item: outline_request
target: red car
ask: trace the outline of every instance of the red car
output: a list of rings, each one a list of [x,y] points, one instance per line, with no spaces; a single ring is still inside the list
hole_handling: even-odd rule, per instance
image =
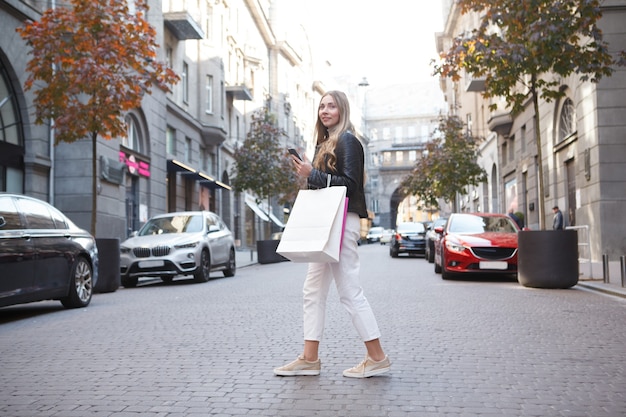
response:
[[[436,273],[441,273],[443,279],[472,275],[501,274],[517,274],[518,226],[511,218],[503,214],[479,213],[453,213],[444,227],[436,227],[435,230],[439,238],[435,241],[435,255],[434,264]]]

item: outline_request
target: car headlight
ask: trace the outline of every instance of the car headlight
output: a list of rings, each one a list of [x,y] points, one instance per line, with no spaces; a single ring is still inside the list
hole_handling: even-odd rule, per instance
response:
[[[192,248],[196,247],[199,243],[198,241],[194,241],[196,242],[192,242],[173,246],[177,249],[185,249]]]
[[[123,254],[127,254],[131,252],[131,249],[123,246],[120,247],[120,252]]]
[[[466,248],[463,246],[455,242],[447,241],[446,242],[446,248],[451,251],[458,252],[463,252]]]

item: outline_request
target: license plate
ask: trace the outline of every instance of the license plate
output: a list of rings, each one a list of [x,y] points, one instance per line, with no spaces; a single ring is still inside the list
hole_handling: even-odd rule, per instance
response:
[[[164,266],[164,261],[160,260],[152,260],[148,261],[142,261],[138,264],[140,268],[151,268]]]
[[[479,264],[479,268],[482,269],[490,269],[503,270],[507,270],[508,266],[507,262],[503,261],[480,261]]]

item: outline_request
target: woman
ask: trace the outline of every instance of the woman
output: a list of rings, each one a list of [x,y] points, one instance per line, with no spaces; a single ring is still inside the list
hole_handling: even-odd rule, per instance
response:
[[[326,302],[331,282],[334,278],[341,302],[347,310],[358,333],[364,342],[367,352],[365,359],[358,365],[343,372],[345,377],[365,378],[390,371],[390,361],[380,345],[380,333],[375,317],[359,283],[359,273],[360,265],[357,242],[360,234],[360,218],[367,218],[364,190],[364,155],[362,145],[354,135],[350,119],[348,99],[343,92],[329,91],[321,98],[315,130],[317,143],[312,165],[305,157],[303,161],[292,155],[292,158],[297,174],[307,178],[309,188],[321,188],[327,186],[327,176],[331,174],[331,186],[347,186],[348,210],[339,263],[310,263],[304,285],[304,352],[294,361],[273,370],[279,376],[320,375],[321,362],[318,356],[319,344],[323,334]]]

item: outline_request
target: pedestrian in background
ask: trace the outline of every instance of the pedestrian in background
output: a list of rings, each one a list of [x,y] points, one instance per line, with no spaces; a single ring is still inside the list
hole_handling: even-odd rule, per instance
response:
[[[564,228],[564,224],[563,215],[558,206],[554,206],[553,209],[554,216],[553,221],[553,230],[563,230]]]
[[[523,222],[515,213],[513,208],[510,208],[508,214],[508,215],[518,226],[521,230],[523,227]]]
[[[331,283],[334,279],[340,300],[350,315],[357,332],[364,343],[367,351],[365,358],[361,363],[343,372],[345,377],[364,378],[390,371],[390,362],[380,343],[380,332],[373,312],[360,284],[360,264],[357,242],[360,236],[360,218],[367,218],[364,190],[364,154],[361,142],[353,135],[354,128],[350,120],[349,102],[345,94],[339,91],[328,91],[321,99],[318,109],[318,116],[315,128],[316,149],[312,164],[304,155],[303,161],[292,155],[293,164],[298,175],[307,178],[309,188],[317,189],[327,186],[327,176],[331,176],[331,186],[347,186],[348,208],[339,261],[335,263],[309,263],[303,289],[303,314],[304,344],[303,353],[294,361],[273,370],[279,376],[320,375],[321,363],[318,354],[325,323],[326,303]]]

